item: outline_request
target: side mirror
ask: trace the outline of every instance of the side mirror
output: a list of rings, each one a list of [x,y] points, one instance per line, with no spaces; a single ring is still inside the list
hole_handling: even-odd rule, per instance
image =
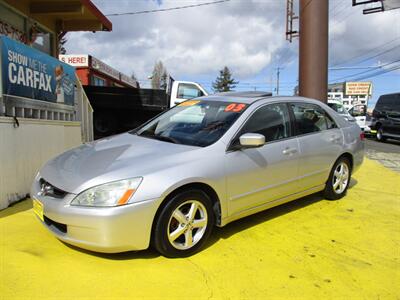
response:
[[[265,144],[265,136],[261,134],[253,133],[246,133],[242,135],[241,135],[239,139],[240,143],[241,146],[245,148],[254,148],[262,146]]]

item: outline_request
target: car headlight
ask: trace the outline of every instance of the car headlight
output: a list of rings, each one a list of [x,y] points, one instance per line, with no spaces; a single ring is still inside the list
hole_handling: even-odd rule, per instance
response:
[[[105,207],[110,207],[124,205],[130,203],[133,195],[139,186],[143,178],[140,177],[135,178],[112,182],[93,187],[79,194],[72,200],[71,205],[82,206]]]

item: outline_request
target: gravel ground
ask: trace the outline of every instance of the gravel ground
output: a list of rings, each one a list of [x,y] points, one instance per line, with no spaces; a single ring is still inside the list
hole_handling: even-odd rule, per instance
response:
[[[397,172],[400,172],[400,141],[389,141],[385,143],[377,142],[371,139],[367,139],[365,145],[365,153],[367,158],[378,161],[383,165],[388,168]]]

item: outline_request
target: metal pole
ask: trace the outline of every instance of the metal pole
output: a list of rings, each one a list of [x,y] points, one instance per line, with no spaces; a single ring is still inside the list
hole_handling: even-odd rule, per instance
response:
[[[279,94],[279,79],[280,73],[280,69],[278,66],[277,71],[277,85],[276,90],[278,96]]]
[[[329,5],[328,0],[300,0],[300,18],[299,27],[300,31],[299,50],[299,95],[316,99],[325,102],[327,101],[328,69],[328,17]]]

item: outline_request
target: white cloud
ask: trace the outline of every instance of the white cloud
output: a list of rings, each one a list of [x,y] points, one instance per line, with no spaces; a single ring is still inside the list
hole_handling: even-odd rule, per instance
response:
[[[201,75],[209,73],[215,73],[225,65],[231,68],[236,77],[245,77],[257,74],[270,63],[274,53],[278,51],[284,44],[284,12],[285,6],[279,1],[242,1],[234,0],[230,2],[207,6],[174,11],[140,15],[135,15],[110,18],[113,23],[113,32],[83,33],[72,33],[68,35],[67,53],[89,53],[107,62],[116,68],[127,73],[134,71],[141,78],[145,78],[152,70],[155,61],[162,60],[171,74],[177,77],[183,77],[187,75]],[[133,11],[158,8],[157,2],[149,1],[95,1],[96,5],[105,13]],[[171,7],[205,2],[203,1],[176,1],[168,0],[163,2],[161,7]]]
[[[239,79],[256,77],[271,64],[286,63],[290,57],[296,57],[297,40],[291,45],[285,41],[285,26],[286,0],[233,0],[226,3],[174,11],[118,17],[109,17],[113,24],[113,32],[81,33],[68,33],[67,53],[87,53],[93,55],[128,74],[134,71],[139,78],[146,78],[151,72],[156,60],[162,60],[171,74],[177,78],[184,79],[189,76],[214,77],[225,64],[231,68],[235,78]],[[352,8],[350,0],[331,0],[330,43],[330,64],[339,63],[372,50],[383,43],[400,36],[400,10],[363,16],[360,7]],[[184,1],[164,0],[160,7],[157,1],[147,1],[93,0],[104,14],[171,7],[208,2],[204,0],[190,0]],[[399,58],[397,50],[378,58],[384,62]],[[293,78],[297,78],[297,74],[293,74]]]

